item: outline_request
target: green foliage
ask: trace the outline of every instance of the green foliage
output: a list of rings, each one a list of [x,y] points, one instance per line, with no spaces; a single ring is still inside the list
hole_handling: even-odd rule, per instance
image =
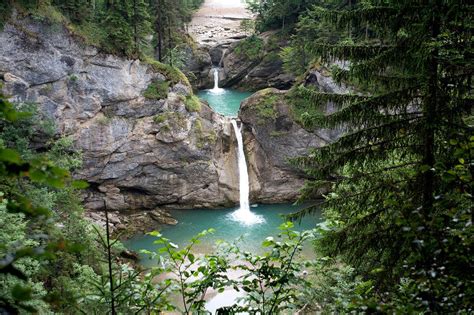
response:
[[[254,61],[260,58],[263,50],[264,43],[262,39],[255,35],[253,35],[239,42],[234,49],[234,52],[238,55],[242,56],[251,61]]]
[[[165,114],[161,114],[157,115],[153,117],[153,121],[158,124],[160,124],[166,121],[167,119],[167,115]]]
[[[47,125],[34,109],[33,105],[19,106],[24,109],[31,109],[29,113],[20,113],[0,95],[0,205],[2,233],[0,235],[0,289],[1,293],[0,310],[14,313],[20,311],[48,313],[49,308],[59,302],[51,293],[58,287],[52,282],[47,292],[42,284],[52,275],[57,256],[62,261],[60,270],[64,273],[69,272],[65,257],[85,257],[79,255],[80,239],[74,235],[74,226],[83,221],[76,216],[81,211],[73,186],[83,186],[83,184],[72,180],[67,170],[80,165],[80,158],[76,154],[69,155],[67,151],[72,142],[67,138],[50,143],[52,150],[46,150],[46,153],[37,153],[30,146],[32,139],[40,135],[44,137],[49,135],[41,128]],[[69,229],[62,229],[56,226],[59,217],[62,224],[67,225]],[[68,169],[58,168],[59,164]],[[78,235],[83,235],[83,228]]]
[[[296,89],[295,94],[317,109],[331,101],[338,109],[329,115],[308,112],[303,119],[313,126],[344,129],[346,133],[335,142],[295,161],[311,178],[302,190],[303,198],[315,198],[320,187],[331,185],[332,191],[323,203],[327,225],[319,245],[324,254],[341,257],[342,261],[353,266],[356,273],[372,281],[371,290],[349,308],[353,311],[387,312],[392,313],[433,312],[437,313],[470,312],[469,300],[473,294],[470,283],[472,279],[466,262],[473,259],[467,235],[472,233],[468,217],[472,217],[472,189],[471,166],[467,166],[473,157],[471,138],[472,131],[463,118],[469,114],[471,75],[468,63],[470,30],[464,26],[470,18],[469,5],[437,1],[415,5],[411,2],[387,1],[382,4],[376,1],[367,1],[342,10],[315,8],[312,14],[341,31],[348,30],[349,36],[335,43],[327,39],[311,43],[310,55],[323,61],[348,60],[351,66],[333,70],[335,80],[355,85],[361,92],[354,94],[330,94],[304,87]],[[358,31],[366,29],[365,35],[357,36]]]
[[[175,244],[157,232],[149,233],[158,238],[154,243],[162,246],[155,253],[148,251],[143,252],[158,260],[157,267],[153,267],[150,272],[152,275],[168,274],[167,279],[161,283],[167,288],[160,288],[161,292],[168,290],[167,294],[178,294],[181,306],[168,303],[167,308],[185,313],[196,313],[205,312],[204,305],[205,293],[211,288],[219,293],[229,289],[247,292],[239,304],[224,308],[219,311],[232,313],[243,312],[266,314],[272,314],[284,312],[294,308],[299,298],[303,296],[303,289],[311,285],[305,278],[302,268],[310,263],[301,261],[299,257],[305,242],[312,240],[315,236],[315,231],[295,232],[293,223],[288,222],[281,225],[278,238],[269,237],[261,244],[265,251],[260,255],[240,250],[236,244],[230,244],[220,241],[216,243],[218,251],[212,254],[197,255],[193,253],[193,247],[201,242],[201,239],[215,230],[211,229],[202,232],[190,240],[190,243],[181,249]],[[235,271],[242,275],[235,280],[229,278],[227,273],[231,270]]]
[[[315,6],[310,7],[306,12],[302,11],[295,26],[295,34],[291,36],[290,45],[282,49],[280,55],[284,63],[283,66],[286,72],[298,75],[304,74],[318,56],[314,54],[312,46],[322,42],[334,44],[338,41],[346,40],[352,36],[353,29],[349,35],[347,29],[339,29],[320,16],[319,12],[325,9],[329,9],[350,7],[350,4],[342,4],[338,1],[314,1]]]
[[[106,12],[105,18],[103,26],[107,35],[103,45],[109,51],[115,51],[124,55],[130,55],[134,46],[132,29],[129,23],[131,7],[130,3],[125,0],[119,0],[108,8]]]
[[[314,4],[317,4],[323,2],[318,0],[269,0],[265,1],[255,0],[246,0],[249,10],[257,15],[256,24],[256,29],[261,32],[274,29],[290,30],[291,31],[300,14],[304,12]]]
[[[185,100],[185,107],[188,112],[199,112],[201,109],[201,103],[198,97],[194,95],[188,95]]]
[[[187,120],[184,114],[180,112],[171,111],[167,111],[154,116],[153,121],[156,123],[161,125],[160,131],[169,132],[172,130],[175,130],[179,128],[182,129],[186,128]]]
[[[8,2],[1,2],[0,5],[0,30],[2,30],[6,21],[10,18],[11,12],[11,7],[6,3]]]
[[[274,107],[275,107],[276,103],[280,100],[280,96],[264,90],[259,93],[263,93],[260,98],[258,103],[254,105],[259,120],[258,122],[262,124],[269,120],[274,120],[277,118],[278,114]]]
[[[322,108],[323,105],[315,105],[312,101],[302,95],[298,91],[304,88],[296,86],[291,89],[287,97],[287,101],[291,104],[291,112],[293,119],[307,130],[313,130],[320,126],[318,122],[321,121],[314,118],[316,117],[320,117],[324,115]]]
[[[251,19],[243,19],[240,24],[240,28],[244,33],[248,35],[252,35],[255,31],[255,21]]]
[[[266,250],[263,255],[256,255],[249,252],[240,253],[240,258],[245,262],[236,266],[243,270],[244,274],[239,280],[239,287],[243,290],[248,293],[243,299],[245,302],[243,307],[235,306],[233,310],[264,314],[269,314],[282,313],[293,308],[299,298],[302,288],[311,285],[304,278],[302,270],[306,263],[297,260],[298,255],[303,249],[303,244],[307,241],[315,237],[315,231],[311,231],[297,232],[292,229],[295,226],[290,221],[281,225],[278,240],[268,236],[262,245]]]
[[[76,0],[66,1],[52,0],[52,4],[61,10],[65,15],[67,17],[74,23],[80,23],[90,19],[92,15],[92,8],[89,4],[87,0]]]
[[[145,0],[133,0],[131,4],[130,25],[132,30],[133,44],[134,55],[138,56],[146,50],[150,43],[148,37],[151,34],[152,30],[151,18],[150,13],[149,2]]]
[[[200,243],[202,238],[208,234],[213,233],[213,228],[202,232],[190,240],[190,243],[181,249],[175,244],[157,232],[149,233],[158,238],[154,243],[163,246],[155,253],[144,251],[143,252],[159,259],[158,267],[153,267],[151,271],[154,275],[169,273],[173,275],[165,281],[166,288],[173,292],[177,293],[182,304],[182,309],[174,305],[168,305],[169,309],[176,309],[186,314],[204,312],[204,307],[205,303],[204,299],[206,291],[211,288],[219,290],[232,283],[226,274],[228,266],[228,261],[224,253],[199,256],[195,255],[192,250],[195,245]]]
[[[163,99],[167,98],[169,90],[169,82],[167,81],[154,81],[150,83],[150,84],[144,92],[143,94],[146,98],[151,99],[157,99],[155,100]]]
[[[150,58],[145,58],[145,62],[150,65],[153,69],[154,70],[162,74],[169,80],[171,84],[175,84],[180,83],[190,86],[189,80],[187,78],[178,68],[162,63]]]

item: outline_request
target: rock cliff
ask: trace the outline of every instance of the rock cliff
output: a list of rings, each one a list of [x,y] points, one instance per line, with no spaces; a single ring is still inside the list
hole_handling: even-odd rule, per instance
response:
[[[76,176],[91,182],[91,188],[85,195],[85,206],[90,209],[100,209],[106,206],[113,210],[146,209],[169,205],[175,207],[216,207],[235,204],[238,199],[235,153],[230,126],[225,118],[215,113],[206,104],[197,104],[190,87],[185,78],[163,67],[100,53],[96,48],[83,45],[78,41],[61,25],[49,25],[29,20],[18,20],[7,25],[0,33],[0,75],[3,91],[13,102],[35,102],[43,114],[55,121],[58,136],[72,136],[75,141],[75,148],[83,152],[84,167],[76,172]]]
[[[282,68],[283,63],[279,55],[280,49],[287,44],[285,39],[280,38],[278,35],[272,32],[267,32],[258,36],[254,35],[240,41],[232,43],[228,47],[223,49],[222,65],[224,70],[224,77],[221,83],[222,87],[236,87],[240,89],[257,90],[271,87],[281,89],[289,89],[294,82],[294,76],[286,73]]]
[[[250,190],[250,201],[256,203],[269,203],[292,202],[297,199],[299,189],[303,186],[305,179],[304,174],[290,163],[291,158],[307,154],[310,148],[318,148],[336,139],[341,131],[321,129],[307,130],[297,123],[293,109],[287,96],[289,92],[270,88],[256,93],[244,101],[239,112],[239,118],[244,124],[244,135],[246,152],[249,168]],[[332,103],[321,110],[327,113],[333,110]],[[323,86],[328,87],[333,83],[326,82]],[[312,75],[321,75],[316,70]]]
[[[274,32],[268,32],[255,36],[243,36],[238,39],[226,39],[214,46],[204,45],[192,49],[188,46],[185,50],[185,60],[184,71],[190,75],[190,79],[196,89],[212,88],[214,83],[211,67],[220,67],[220,85],[221,87],[255,91],[261,89],[272,87],[285,90],[290,88],[295,81],[295,77],[285,72],[283,68],[283,63],[279,55],[280,49],[287,44],[285,40],[280,38]]]

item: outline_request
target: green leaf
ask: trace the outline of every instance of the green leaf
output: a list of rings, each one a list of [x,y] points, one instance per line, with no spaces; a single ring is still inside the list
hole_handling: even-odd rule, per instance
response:
[[[10,149],[0,149],[0,161],[8,162],[11,163],[16,164],[18,165],[22,163],[22,160],[19,154],[19,153],[14,150]]]
[[[73,188],[80,189],[85,189],[89,187],[89,183],[85,181],[81,180],[74,180],[71,185],[72,185]]]
[[[23,286],[16,284],[12,289],[11,294],[12,292],[12,297],[17,301],[26,301],[31,300],[32,296],[32,289],[31,287]]]
[[[156,231],[153,231],[148,233],[150,236],[160,237],[162,236],[160,232]]]

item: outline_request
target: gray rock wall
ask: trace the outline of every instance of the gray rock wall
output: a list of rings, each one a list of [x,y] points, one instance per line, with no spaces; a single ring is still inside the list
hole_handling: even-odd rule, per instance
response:
[[[258,55],[257,53],[249,59],[245,54],[245,49],[238,48],[243,42],[234,42],[227,48],[222,59],[222,65],[224,69],[225,77],[221,84],[224,87],[236,87],[240,89],[253,90],[253,91],[270,87],[281,89],[289,89],[295,81],[294,75],[286,74],[282,67],[283,63],[279,55],[280,49],[287,44],[284,40],[280,39],[272,32],[268,32],[257,36],[262,43],[262,47]]]
[[[318,148],[334,140],[340,135],[340,131],[321,129],[309,131],[300,126],[295,120],[291,111],[291,107],[286,97],[288,92],[270,88],[256,93],[244,101],[239,112],[239,117],[244,124],[244,133],[245,145],[249,168],[251,202],[271,203],[292,202],[296,200],[305,180],[304,174],[290,163],[290,158],[306,155],[310,148]],[[333,110],[332,105],[328,104],[324,110],[329,113]]]
[[[91,188],[84,194],[86,207],[92,209],[101,209],[106,205],[113,210],[146,209],[169,205],[185,208],[194,207],[216,207],[234,204],[238,201],[237,165],[231,129],[228,121],[203,104],[200,113],[188,112],[185,107],[185,98],[192,93],[190,86],[180,83],[171,86],[167,97],[159,100],[146,99],[142,94],[151,82],[167,80],[165,76],[138,60],[131,60],[101,53],[95,48],[82,45],[71,36],[65,28],[57,25],[52,26],[27,20],[22,20],[6,25],[0,36],[0,75],[3,91],[13,102],[35,102],[43,113],[55,121],[58,135],[74,137],[75,148],[83,152],[84,165],[75,175],[91,182]]]

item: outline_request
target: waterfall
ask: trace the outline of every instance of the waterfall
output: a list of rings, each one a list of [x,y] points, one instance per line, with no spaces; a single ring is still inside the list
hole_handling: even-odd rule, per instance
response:
[[[246,225],[250,225],[263,222],[263,217],[256,215],[250,211],[249,200],[249,180],[247,167],[246,160],[244,152],[243,144],[242,131],[242,122],[240,129],[238,126],[236,120],[230,120],[233,127],[237,141],[238,147],[238,162],[239,180],[240,202],[240,208],[231,214],[233,219]]]
[[[220,69],[216,68],[211,69],[213,70],[214,84],[214,88],[209,90],[215,94],[220,94],[224,92],[224,89],[220,88],[219,87],[219,70]]]

